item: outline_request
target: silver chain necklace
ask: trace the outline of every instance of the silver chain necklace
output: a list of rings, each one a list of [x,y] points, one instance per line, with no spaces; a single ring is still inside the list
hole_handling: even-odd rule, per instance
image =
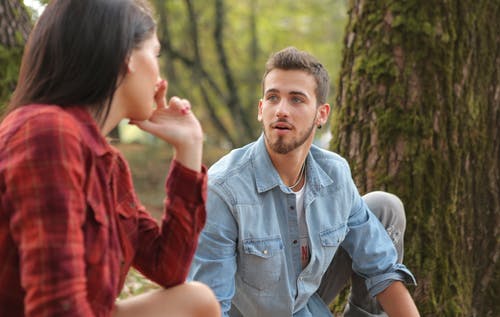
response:
[[[292,190],[299,185],[302,180],[305,173],[305,162],[304,162],[299,173],[299,175],[298,180],[292,185],[287,187],[291,190]]]

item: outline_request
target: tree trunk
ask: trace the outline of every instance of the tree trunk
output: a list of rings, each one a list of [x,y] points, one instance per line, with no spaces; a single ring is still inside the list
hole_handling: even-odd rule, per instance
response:
[[[0,114],[4,108],[6,102],[14,90],[17,80],[19,67],[24,44],[28,36],[31,29],[31,23],[30,16],[22,2],[18,0],[0,0]]]
[[[423,316],[496,316],[500,311],[497,297],[499,293],[500,165],[500,57],[499,52],[500,2],[487,0],[417,1],[374,1],[352,0],[349,15],[349,23],[346,30],[344,57],[337,95],[338,106],[333,113],[332,130],[334,136],[331,147],[348,159],[361,192],[387,190],[400,196],[406,206],[407,222],[405,262],[417,277],[418,286],[411,290]]]
[[[207,108],[208,115],[212,123],[220,134],[233,146],[237,143],[238,134],[229,130],[218,115],[217,106],[210,95],[214,95],[217,101],[228,99],[225,94],[212,75],[205,69],[200,48],[200,39],[198,31],[198,18],[192,1],[188,0],[184,1],[188,17],[188,24],[189,36],[186,36],[192,44],[193,50],[187,53],[175,48],[172,42],[173,37],[171,32],[169,23],[176,20],[169,18],[167,2],[160,0],[156,0],[156,8],[160,12],[159,29],[159,39],[163,49],[165,50],[167,57],[166,71],[170,80],[175,82],[178,78],[175,72],[173,60],[178,60],[193,72],[192,81],[194,86],[198,86],[202,101]]]
[[[217,17],[214,22],[215,25],[213,35],[214,40],[217,51],[218,60],[223,76],[226,90],[228,94],[227,106],[234,118],[235,123],[234,128],[242,131],[237,134],[240,136],[239,143],[244,143],[248,140],[248,136],[252,137],[256,136],[254,130],[243,107],[238,91],[233,72],[229,66],[229,62],[224,44],[224,27],[226,22],[225,15],[226,17],[225,0],[215,0],[214,4],[215,10],[215,17]]]

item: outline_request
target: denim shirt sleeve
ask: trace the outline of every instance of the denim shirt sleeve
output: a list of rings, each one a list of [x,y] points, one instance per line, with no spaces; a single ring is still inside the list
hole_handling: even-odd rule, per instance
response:
[[[360,275],[366,278],[366,286],[371,296],[375,296],[387,288],[393,281],[398,280],[410,284],[416,284],[415,278],[412,274],[403,264],[397,263],[397,252],[389,236],[382,225],[375,216],[369,209],[361,197],[357,194],[357,190],[353,189],[353,207],[348,222],[349,231],[345,239],[342,244],[343,248],[350,254],[353,260],[353,270]]]
[[[207,199],[207,222],[200,236],[197,250],[190,269],[188,279],[202,282],[211,287],[220,303],[223,316],[229,316],[228,313],[231,307],[231,301],[235,293],[236,252],[237,226],[227,203],[213,190],[209,188]]]

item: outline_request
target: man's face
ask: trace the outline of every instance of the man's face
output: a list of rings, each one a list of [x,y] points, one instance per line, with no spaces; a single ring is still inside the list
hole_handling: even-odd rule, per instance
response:
[[[273,151],[280,154],[285,154],[303,146],[309,148],[312,143],[314,137],[316,125],[325,123],[329,112],[329,104],[317,106],[316,93],[316,83],[313,76],[301,70],[287,70],[275,69],[268,73],[264,81],[264,95],[259,104],[258,119],[262,123],[267,146],[269,150]]]

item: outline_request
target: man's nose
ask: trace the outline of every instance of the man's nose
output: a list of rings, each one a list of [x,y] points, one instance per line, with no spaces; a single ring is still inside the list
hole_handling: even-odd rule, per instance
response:
[[[286,99],[281,99],[276,108],[276,116],[279,117],[285,117],[289,115],[289,107],[288,103]]]

